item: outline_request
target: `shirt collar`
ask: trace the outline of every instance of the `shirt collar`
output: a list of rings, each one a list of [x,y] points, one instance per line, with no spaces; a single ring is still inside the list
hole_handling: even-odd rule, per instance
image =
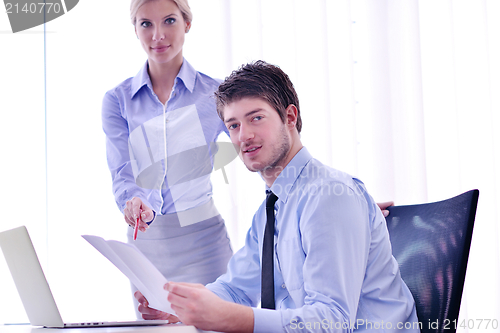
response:
[[[274,182],[270,189],[266,184],[266,190],[271,190],[282,201],[286,203],[289,194],[293,186],[300,175],[303,169],[312,159],[312,155],[308,151],[306,147],[302,147],[300,151],[296,154],[279,175]]]
[[[196,71],[184,58],[183,63],[177,76],[177,78],[181,79],[184,84],[185,87],[192,93],[194,89],[196,77]]]
[[[150,77],[148,73],[148,62],[146,61],[144,65],[132,80],[131,85],[131,98],[133,98],[142,87],[146,85],[152,90],[152,85]],[[192,66],[188,63],[186,59],[183,59],[183,63],[177,76],[183,83],[186,88],[192,93],[194,88],[196,77],[196,72]]]
[[[145,85],[147,85],[151,87],[151,83],[150,78],[148,72],[148,63],[147,60],[135,77],[132,78],[131,85],[131,98],[133,98],[140,89]]]

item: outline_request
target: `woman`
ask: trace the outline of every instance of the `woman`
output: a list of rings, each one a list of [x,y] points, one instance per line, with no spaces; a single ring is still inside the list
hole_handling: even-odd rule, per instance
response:
[[[148,57],[147,62],[135,77],[126,80],[105,94],[102,111],[103,127],[106,136],[107,158],[113,181],[113,190],[118,207],[123,212],[126,223],[133,227],[137,222],[142,232],[134,243],[155,265],[168,280],[194,282],[205,284],[213,281],[226,270],[226,266],[232,252],[224,223],[213,203],[210,175],[216,150],[215,142],[219,134],[227,129],[217,115],[214,102],[211,96],[220,82],[194,70],[182,55],[184,37],[191,27],[192,16],[187,0],[131,0],[131,18],[137,36]],[[128,228],[128,241],[133,243],[133,228]]]

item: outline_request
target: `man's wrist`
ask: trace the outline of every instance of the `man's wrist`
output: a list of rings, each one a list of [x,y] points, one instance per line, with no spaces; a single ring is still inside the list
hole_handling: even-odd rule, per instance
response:
[[[249,333],[253,333],[254,329],[254,314],[251,307],[238,304],[227,302],[228,308],[223,310],[223,317],[221,331],[230,333],[233,332]]]

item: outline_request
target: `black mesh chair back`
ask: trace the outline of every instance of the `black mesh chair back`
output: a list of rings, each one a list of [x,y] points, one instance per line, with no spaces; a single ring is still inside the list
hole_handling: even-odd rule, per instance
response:
[[[472,190],[452,198],[438,202],[414,205],[389,207],[390,214],[386,219],[394,256],[398,262],[402,278],[409,288],[415,300],[418,318],[422,326],[421,333],[434,333],[441,332],[454,333],[459,324],[458,317],[464,282],[479,192],[478,190]]]

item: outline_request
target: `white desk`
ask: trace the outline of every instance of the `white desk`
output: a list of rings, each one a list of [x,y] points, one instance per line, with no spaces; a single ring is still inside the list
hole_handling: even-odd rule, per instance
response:
[[[0,325],[0,333],[78,333],[196,333],[207,332],[195,328],[194,326],[178,325],[178,324],[155,326],[143,326],[121,327],[96,327],[82,328],[60,329],[54,329],[38,327],[33,327],[29,325]]]

